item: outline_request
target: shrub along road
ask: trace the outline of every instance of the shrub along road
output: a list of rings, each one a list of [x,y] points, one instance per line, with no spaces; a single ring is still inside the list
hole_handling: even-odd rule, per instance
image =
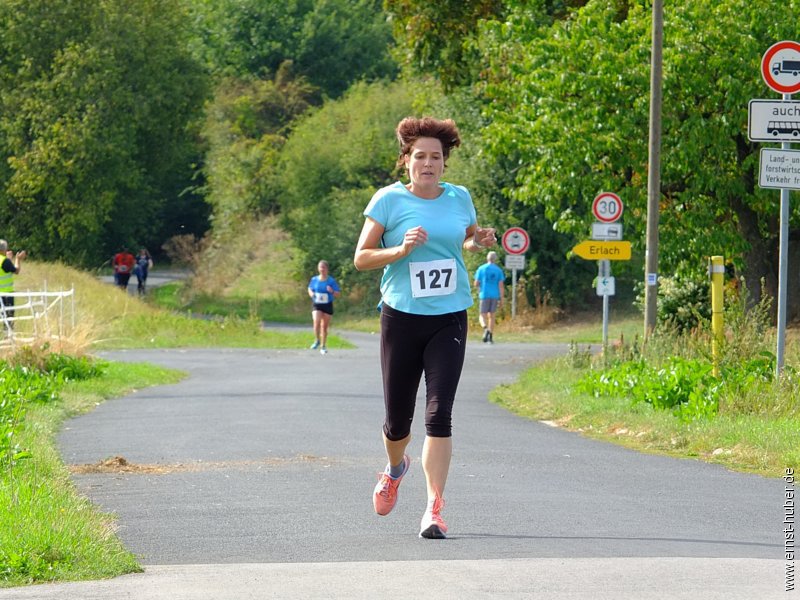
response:
[[[452,535],[444,541],[418,539],[418,525],[425,502],[420,455],[423,436],[421,397],[413,430],[411,471],[403,482],[397,507],[387,518],[372,512],[371,492],[384,461],[380,435],[382,408],[377,335],[345,334],[358,348],[330,352],[208,349],[113,352],[106,356],[115,360],[152,362],[190,372],[190,377],[176,385],[150,388],[107,403],[67,424],[59,439],[65,463],[74,465],[76,486],[104,510],[118,514],[120,537],[144,564],[146,572],[104,581],[0,590],[0,598],[82,599],[373,598],[389,593],[400,598],[637,598],[785,598],[783,553],[784,483],[699,462],[645,455],[517,417],[486,401],[490,388],[511,380],[532,361],[565,352],[565,345],[470,344],[454,415],[454,453],[444,513]]]

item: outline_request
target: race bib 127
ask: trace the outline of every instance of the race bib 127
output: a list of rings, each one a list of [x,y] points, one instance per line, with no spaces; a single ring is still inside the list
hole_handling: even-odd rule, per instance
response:
[[[412,294],[415,298],[421,297],[440,296],[455,294],[457,283],[456,259],[443,259],[424,262],[409,262]]]

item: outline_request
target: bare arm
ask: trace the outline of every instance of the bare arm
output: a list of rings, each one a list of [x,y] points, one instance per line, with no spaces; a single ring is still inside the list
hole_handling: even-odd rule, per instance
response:
[[[473,225],[467,228],[463,245],[464,250],[472,252],[477,252],[492,246],[496,243],[495,228],[483,228],[476,225]]]
[[[424,244],[427,240],[427,232],[420,226],[409,229],[405,234],[402,245],[386,248],[380,248],[380,241],[385,229],[381,224],[367,216],[358,241],[354,258],[354,266],[361,271],[378,269],[397,261],[411,253],[415,247]]]

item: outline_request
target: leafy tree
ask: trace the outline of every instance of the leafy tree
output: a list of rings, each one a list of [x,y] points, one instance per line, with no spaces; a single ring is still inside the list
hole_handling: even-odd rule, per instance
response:
[[[413,96],[410,86],[399,82],[388,84],[378,82],[371,84],[357,83],[339,100],[329,102],[319,109],[301,119],[294,128],[281,154],[280,170],[282,174],[282,216],[287,229],[305,253],[304,268],[311,273],[319,259],[331,262],[332,272],[350,287],[360,281],[374,281],[374,274],[356,274],[352,265],[353,253],[363,222],[363,211],[375,190],[395,180],[397,151],[394,129],[400,119],[413,113]]]
[[[477,56],[469,53],[465,44],[476,29],[476,24],[482,20],[501,17],[505,3],[501,0],[445,0],[437,2],[418,0],[384,0],[384,7],[392,19],[394,36],[398,43],[398,56],[402,64],[416,74],[436,73],[447,90],[476,80]]]
[[[384,8],[389,13],[393,26],[393,33],[398,46],[395,53],[400,63],[413,75],[426,75],[435,74],[449,93],[459,86],[470,86],[478,80],[487,58],[474,43],[480,24],[489,21],[504,22],[508,16],[519,18],[523,14],[525,27],[543,22],[552,23],[553,20],[566,18],[572,10],[586,4],[587,0],[447,0],[436,2],[425,0],[384,0]],[[627,0],[613,0],[614,5],[627,5]]]
[[[280,194],[278,168],[280,151],[286,140],[291,122],[309,109],[316,96],[315,90],[302,78],[294,79],[291,74],[291,64],[287,62],[279,70],[274,80],[245,80],[227,77],[218,84],[213,101],[207,107],[206,120],[202,134],[208,147],[204,167],[206,182],[203,190],[212,210],[215,236],[235,234],[239,226],[259,214],[278,211]]]
[[[166,236],[163,225],[178,204],[185,216],[193,199],[191,194],[179,195],[191,179],[191,159],[196,157],[196,138],[190,126],[198,114],[206,91],[205,77],[186,51],[186,22],[177,0],[146,0],[133,5],[122,0],[1,0],[0,9],[0,113],[0,227],[18,248],[24,246],[45,260],[68,255],[73,262],[95,264],[120,244],[151,243]]]
[[[394,76],[396,67],[388,52],[392,41],[390,28],[381,9],[380,0],[197,0],[189,5],[195,16],[197,36],[195,47],[212,72],[242,77],[255,76],[262,79],[272,79],[286,59],[293,61],[295,73],[305,78],[329,97],[338,97],[354,82],[364,78],[371,80]]]
[[[634,243],[634,252],[642,256],[646,214],[647,142],[649,99],[650,12],[648,3],[630,2],[620,5],[592,0],[569,19],[533,27],[525,20],[526,10],[518,5],[507,21],[490,24],[483,28],[480,42],[483,53],[491,62],[485,73],[486,116],[491,122],[484,131],[487,153],[496,159],[516,165],[515,182],[508,190],[508,200],[541,207],[559,231],[577,241],[589,232],[591,199],[602,189],[618,192],[626,204],[625,237]],[[774,7],[768,0],[698,0],[691,3],[665,2],[664,78],[660,271],[666,273],[703,268],[707,254],[722,254],[732,259],[750,281],[765,278],[772,293],[775,289],[778,202],[775,193],[759,189],[756,184],[759,147],[747,140],[747,100],[762,96],[766,90],[758,70],[762,54],[775,41],[796,36],[796,24],[790,19],[764,19]],[[792,0],[783,7],[787,14],[799,14],[798,0]]]
[[[526,256],[526,267],[518,276],[538,285],[525,286],[530,305],[535,305],[544,298],[536,298],[536,293],[547,294],[557,306],[579,308],[596,298],[588,284],[596,274],[596,266],[585,261],[564,259],[571,246],[571,239],[553,230],[552,222],[544,216],[544,207],[538,204],[525,203],[507,197],[506,190],[513,188],[515,174],[519,167],[503,156],[490,156],[485,150],[487,143],[484,134],[489,121],[482,115],[480,99],[467,88],[459,88],[437,98],[435,93],[430,94],[433,115],[455,116],[463,142],[448,162],[444,179],[468,186],[477,210],[479,223],[497,228],[499,237],[508,227],[521,226],[530,234],[531,247]],[[476,253],[465,256],[468,268],[472,271],[485,261],[485,253]]]
[[[595,266],[579,260],[564,261],[572,240],[554,230],[541,205],[526,203],[508,197],[508,190],[515,188],[515,178],[520,166],[513,154],[492,154],[485,150],[491,143],[484,130],[494,116],[483,110],[488,96],[484,93],[486,70],[491,55],[506,50],[500,42],[486,42],[493,32],[481,24],[502,18],[507,27],[524,28],[528,37],[540,29],[548,27],[557,19],[563,19],[573,7],[584,5],[586,0],[504,2],[426,3],[410,0],[387,0],[384,5],[392,14],[395,32],[405,68],[413,72],[437,75],[447,93],[434,94],[434,114],[455,117],[464,142],[450,162],[447,177],[470,188],[482,223],[494,226],[501,232],[511,226],[523,226],[533,240],[523,276],[530,281],[538,280],[543,290],[560,306],[579,306],[594,299],[594,293],[585,282],[592,281]],[[486,258],[476,255],[467,257],[469,269],[475,267]],[[535,285],[527,288],[531,304],[537,302]],[[497,66],[512,59],[508,56],[495,56]]]
[[[285,60],[296,56],[297,45],[305,15],[313,9],[314,0],[193,0],[186,2],[194,22],[194,50],[211,72],[237,77],[254,76],[266,79],[271,78]]]
[[[390,27],[382,10],[380,0],[317,0],[313,9],[305,18],[296,60],[297,71],[331,98],[337,98],[355,82],[363,79],[367,81],[394,77],[397,72],[397,67],[389,52],[393,41]]]

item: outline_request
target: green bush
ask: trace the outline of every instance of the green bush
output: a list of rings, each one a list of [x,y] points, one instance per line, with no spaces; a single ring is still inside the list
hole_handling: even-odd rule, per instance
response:
[[[2,365],[0,369],[0,434],[0,467],[12,467],[18,461],[29,456],[17,441],[25,419],[26,405],[30,402],[36,402],[45,403],[51,401],[56,397],[57,381],[54,377],[26,367]]]
[[[84,356],[80,357],[76,357],[64,354],[53,353],[48,355],[45,364],[45,371],[51,374],[60,376],[69,381],[73,380],[77,381],[91,379],[102,375],[107,365],[106,362]]]
[[[712,363],[701,359],[688,359],[675,356],[667,358],[661,366],[651,366],[643,359],[621,362],[606,370],[591,370],[575,384],[574,390],[596,396],[613,396],[629,398],[633,404],[643,402],[651,405],[657,409],[672,410],[675,415],[684,421],[714,417],[719,411],[721,403],[740,412],[753,412],[754,407],[733,401],[758,385],[775,382],[775,356],[768,352],[763,353],[742,363],[723,366],[719,377],[714,377]],[[800,380],[795,370],[786,368],[783,378],[783,385],[797,385]],[[783,412],[792,412],[792,406],[786,406]]]
[[[659,277],[657,305],[657,320],[659,324],[676,330],[681,333],[690,331],[705,323],[709,322],[711,318],[711,308],[710,285],[707,277],[696,275],[677,275],[670,277]],[[643,288],[640,284],[635,303],[642,309],[644,305],[644,293]]]
[[[666,409],[671,410],[682,419],[689,420],[702,416],[710,416],[717,413],[719,390],[722,383],[711,374],[712,366],[699,360],[670,357],[661,367],[651,367],[642,359],[620,363],[604,372],[593,371],[584,376],[576,385],[576,390],[597,396],[606,395],[627,397],[631,399],[632,403],[645,402],[658,409]]]
[[[37,352],[28,350],[18,353],[15,358],[29,363],[13,365],[0,361],[0,468],[12,467],[19,461],[31,455],[19,445],[18,439],[24,423],[27,407],[31,403],[45,404],[57,400],[59,391],[65,382],[71,380],[83,380],[98,376],[105,367],[105,363],[95,361],[86,357],[75,357],[53,353],[41,357]]]

